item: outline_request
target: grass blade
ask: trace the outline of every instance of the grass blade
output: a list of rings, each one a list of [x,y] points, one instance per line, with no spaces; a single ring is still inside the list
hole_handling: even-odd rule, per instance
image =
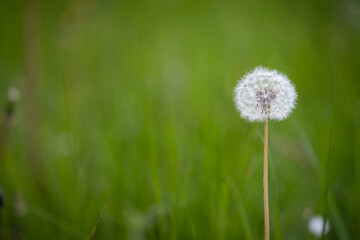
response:
[[[113,196],[111,196],[107,202],[100,215],[96,223],[89,236],[89,240],[93,240],[94,238],[95,232],[99,223],[100,223],[101,219],[104,214],[104,213],[108,206]]]

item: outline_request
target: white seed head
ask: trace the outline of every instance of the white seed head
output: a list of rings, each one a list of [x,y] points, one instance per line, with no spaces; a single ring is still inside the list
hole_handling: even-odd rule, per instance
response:
[[[251,121],[263,121],[272,119],[281,120],[286,119],[294,107],[297,95],[295,88],[287,77],[283,74],[275,70],[270,70],[260,66],[243,76],[242,80],[239,80],[235,88],[235,99],[236,107],[240,112],[241,116]]]
[[[323,216],[317,215],[313,215],[315,216],[311,217],[308,223],[308,228],[309,232],[317,238],[320,238],[322,235],[322,231],[325,223],[325,234],[329,233],[330,227],[329,219],[324,220]]]

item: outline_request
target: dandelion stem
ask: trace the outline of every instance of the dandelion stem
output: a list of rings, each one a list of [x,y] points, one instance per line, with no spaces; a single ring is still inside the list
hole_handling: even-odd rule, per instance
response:
[[[263,181],[264,201],[264,216],[265,234],[264,238],[265,240],[269,240],[270,238],[270,231],[269,212],[269,208],[268,189],[268,120],[265,120],[264,129],[264,156],[263,175]]]

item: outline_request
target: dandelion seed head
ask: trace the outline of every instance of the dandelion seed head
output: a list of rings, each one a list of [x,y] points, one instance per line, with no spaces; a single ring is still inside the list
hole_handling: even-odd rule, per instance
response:
[[[295,88],[290,81],[287,76],[275,70],[270,70],[261,66],[256,68],[251,72],[247,73],[243,78],[239,80],[235,88],[235,98],[236,108],[240,111],[241,116],[251,121],[263,121],[272,119],[279,120],[285,120],[295,106],[297,95]]]
[[[326,234],[329,232],[330,228],[330,224],[328,219],[326,219],[326,224],[325,222],[324,224],[324,219],[322,216],[318,215],[313,215],[315,216],[311,217],[308,223],[308,228],[309,232],[317,238],[319,238],[322,236],[322,232],[325,223],[325,233]]]

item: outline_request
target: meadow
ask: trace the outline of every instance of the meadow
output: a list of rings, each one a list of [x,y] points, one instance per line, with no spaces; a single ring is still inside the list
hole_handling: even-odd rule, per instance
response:
[[[275,68],[287,74],[296,87],[298,98],[295,110],[286,121],[269,121],[269,179],[271,240],[291,240],[318,239],[308,231],[309,220],[317,214],[329,218],[330,230],[322,239],[360,240],[360,3],[354,0],[252,1],[176,1],[155,0],[115,1],[109,0],[47,1],[5,0],[0,3],[0,124],[0,186],[4,203],[0,211],[0,239],[87,239],[108,200],[112,198],[96,230],[95,239],[123,239],[127,240],[162,239],[170,240],[181,239],[234,239],[255,240],[262,239],[264,233],[262,184],[263,124],[249,122],[241,118],[233,101],[236,82],[247,72],[259,65]]]

